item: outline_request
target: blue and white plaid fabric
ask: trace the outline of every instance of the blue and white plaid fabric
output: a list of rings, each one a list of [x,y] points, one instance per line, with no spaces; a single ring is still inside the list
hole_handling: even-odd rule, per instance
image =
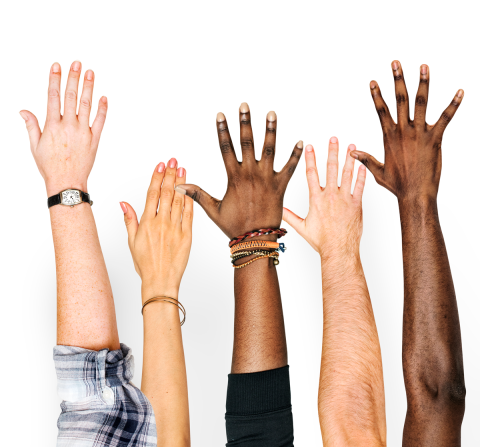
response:
[[[54,358],[58,382],[58,393],[62,401],[61,407],[62,412],[58,420],[58,432],[57,447],[157,447],[155,418],[152,407],[142,392],[130,382],[134,373],[134,360],[130,349],[122,344],[120,350],[113,351],[103,350],[98,352],[76,347],[58,346],[54,347]]]

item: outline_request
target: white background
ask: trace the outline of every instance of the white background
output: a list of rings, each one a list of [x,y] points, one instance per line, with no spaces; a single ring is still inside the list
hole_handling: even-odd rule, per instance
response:
[[[415,95],[421,63],[430,65],[431,81],[428,121],[433,124],[459,88],[465,89],[465,100],[445,133],[439,210],[457,293],[462,330],[467,400],[463,431],[464,445],[479,445],[480,392],[478,258],[478,104],[479,100],[478,15],[474,2],[416,1],[390,2],[382,1],[208,2],[30,1],[3,3],[0,23],[2,54],[0,110],[2,275],[1,325],[2,445],[54,446],[59,405],[52,357],[56,320],[54,256],[44,186],[31,155],[25,125],[17,111],[29,108],[44,123],[50,64],[58,60],[65,74],[75,59],[96,71],[95,103],[102,94],[108,96],[110,109],[88,188],[95,203],[94,212],[114,292],[121,341],[132,347],[136,357],[135,383],[140,383],[142,359],[142,319],[140,313],[140,283],[131,261],[119,200],[129,201],[140,212],[154,165],[175,156],[187,170],[187,178],[221,199],[227,182],[217,140],[215,117],[218,110],[227,114],[234,143],[238,141],[238,106],[245,100],[250,105],[257,150],[261,149],[268,110],[278,112],[277,169],[281,169],[299,138],[315,146],[323,182],[328,138],[334,135],[340,139],[342,160],[349,142],[383,160],[382,134],[369,91],[369,80],[377,79],[391,110],[395,112],[391,60],[401,60],[412,99]],[[233,273],[228,261],[227,239],[196,205],[193,248],[180,295],[189,315],[183,331],[188,370],[193,446],[224,445],[224,408],[233,337]],[[364,198],[364,227],[362,258],[373,303],[383,353],[389,445],[400,446],[406,406],[401,359],[403,284],[399,217],[395,197],[377,184],[369,173]],[[286,239],[289,248],[279,267],[291,369],[296,446],[321,445],[317,411],[317,394],[322,338],[321,274],[319,257],[292,229]],[[286,192],[285,205],[303,216],[307,213],[308,199],[303,158]]]

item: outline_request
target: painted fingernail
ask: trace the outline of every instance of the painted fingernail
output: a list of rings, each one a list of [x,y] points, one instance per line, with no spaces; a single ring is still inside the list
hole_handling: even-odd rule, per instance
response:
[[[28,116],[25,112],[21,111],[19,112],[22,118],[26,121],[28,121]]]
[[[79,61],[75,61],[72,65],[72,71],[76,72],[79,71],[80,67],[80,63]]]
[[[399,67],[399,63],[397,61],[393,61],[392,64],[393,71],[394,70],[396,71]]]
[[[56,74],[60,72],[60,65],[58,63],[54,63],[52,67],[52,73],[55,73]]]
[[[128,210],[127,209],[126,205],[122,202],[120,202],[120,205],[122,210],[124,214],[126,214]]]
[[[306,149],[307,152],[312,152],[313,150],[313,146],[311,145],[307,145],[305,149]]]
[[[162,162],[160,162],[157,167],[157,172],[161,173],[164,172],[165,168],[165,164]]]
[[[424,64],[422,65],[420,70],[422,75],[426,75],[428,70],[428,69],[427,65]]]
[[[370,87],[372,90],[376,88],[376,83],[375,81],[371,81],[370,83]]]
[[[171,168],[175,168],[177,164],[177,160],[174,158],[172,158],[168,163],[168,167]]]
[[[336,137],[331,137],[330,142],[330,143],[335,144],[339,141],[338,140]]]
[[[225,116],[222,112],[218,112],[220,113],[217,113],[217,117],[216,118],[217,122],[222,122],[226,120]]]
[[[356,146],[354,144],[350,144],[348,147],[349,150],[352,151],[356,150]]]
[[[461,88],[460,91],[459,89],[456,95],[458,98],[462,98],[464,94],[464,92]]]
[[[177,186],[173,189],[177,192],[183,195],[187,195],[186,194],[187,191],[183,188],[179,186]]]
[[[86,79],[90,81],[93,80],[93,71],[91,70],[87,70],[86,75]]]
[[[240,112],[243,113],[248,113],[250,110],[248,104],[245,102],[243,102],[240,106]]]
[[[296,148],[303,149],[304,144],[303,141],[304,140],[300,140],[300,142],[299,140],[296,146],[298,147]]]
[[[185,169],[183,168],[179,168],[177,171],[177,177],[180,178],[184,177],[185,173]]]
[[[276,121],[277,117],[275,112],[274,111],[270,111],[267,115],[267,120],[271,122],[272,122]]]

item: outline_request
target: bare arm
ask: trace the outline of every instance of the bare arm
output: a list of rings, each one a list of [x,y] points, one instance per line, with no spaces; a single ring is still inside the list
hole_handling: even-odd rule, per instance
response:
[[[352,154],[369,168],[378,182],[396,195],[399,204],[401,221],[405,290],[403,333],[403,365],[408,407],[404,430],[403,446],[459,446],[462,422],[465,408],[465,390],[460,326],[454,287],[437,211],[437,196],[441,171],[441,148],[443,133],[463,99],[463,91],[459,90],[452,102],[435,125],[428,125],[425,121],[429,83],[429,68],[423,64],[420,71],[420,83],[416,99],[414,120],[410,120],[408,97],[401,65],[395,60],[392,64],[397,100],[397,124],[393,121],[376,82],[371,82],[371,91],[384,130],[385,164],[379,162],[369,155],[361,152]]]
[[[174,192],[174,186],[185,183],[186,173],[184,168],[177,169],[177,161],[171,158],[166,169],[164,163],[160,163],[155,170],[147,195],[145,210],[139,225],[134,209],[128,204],[122,201],[121,206],[124,212],[128,235],[128,241],[136,270],[142,278],[142,304],[151,298],[160,296],[179,299],[180,282],[188,261],[192,239],[193,201],[189,198]],[[141,388],[151,403],[154,410],[157,428],[158,446],[190,446],[190,436],[187,379],[178,307],[173,304],[163,301],[156,301],[146,305],[144,309],[144,358]]]
[[[348,154],[356,148],[353,144],[349,147],[342,177],[341,187],[337,187],[338,167],[338,141],[334,136],[330,141],[327,168],[327,184],[325,188],[320,188],[313,147],[307,145],[305,154],[310,195],[310,208],[306,219],[301,219],[288,209],[284,209],[284,219],[296,229],[312,246],[321,255],[323,299],[323,343],[318,402],[319,416],[324,446],[386,446],[386,426],[383,375],[380,346],[373,312],[360,258],[359,248],[362,231],[362,198],[366,172],[364,167],[360,167],[353,195],[351,189],[355,161]]]
[[[72,207],[57,205],[50,208],[50,214],[56,259],[57,279],[57,344],[75,346],[96,350],[107,348],[114,350],[120,348],[117,330],[113,297],[99,241],[91,206],[86,202]],[[66,85],[64,115],[60,115],[60,86],[61,70],[59,64],[54,64],[51,69],[48,97],[47,120],[42,134],[35,116],[27,111],[20,112],[26,122],[32,153],[46,184],[47,198],[69,188],[74,188],[87,192],[87,180],[93,165],[107,110],[107,101],[104,96],[100,99],[97,117],[90,129],[89,120],[95,74],[89,69],[86,73],[77,116],[78,85],[81,73],[81,62],[74,62],[71,67]]]

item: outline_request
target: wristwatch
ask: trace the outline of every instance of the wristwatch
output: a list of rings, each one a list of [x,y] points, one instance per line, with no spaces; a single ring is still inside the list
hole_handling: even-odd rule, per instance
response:
[[[93,201],[90,200],[90,195],[80,190],[74,189],[68,189],[48,198],[48,208],[59,204],[68,206],[72,207],[79,204],[86,202],[93,206]]]

